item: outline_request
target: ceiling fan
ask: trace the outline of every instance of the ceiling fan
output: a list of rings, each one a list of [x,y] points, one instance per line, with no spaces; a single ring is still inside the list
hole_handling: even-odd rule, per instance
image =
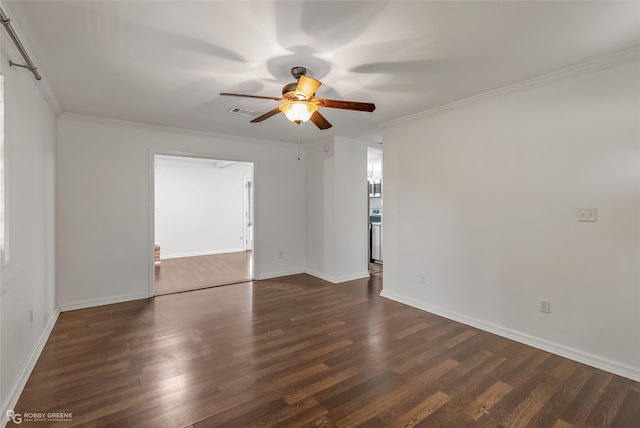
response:
[[[316,91],[323,83],[313,78],[306,76],[307,68],[300,66],[291,68],[291,74],[297,81],[284,86],[282,90],[282,97],[275,97],[229,93],[220,93],[220,95],[274,100],[283,102],[280,106],[252,120],[251,123],[261,122],[279,113],[283,112],[289,120],[297,124],[310,120],[321,130],[327,129],[333,126],[318,111],[318,107],[324,107],[358,111],[371,112],[375,110],[375,104],[369,103],[327,99],[314,97]]]

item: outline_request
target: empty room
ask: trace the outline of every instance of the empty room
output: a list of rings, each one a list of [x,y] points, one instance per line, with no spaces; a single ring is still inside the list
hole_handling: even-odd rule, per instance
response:
[[[539,427],[640,427],[640,1],[34,1],[0,0],[0,426],[42,427]]]

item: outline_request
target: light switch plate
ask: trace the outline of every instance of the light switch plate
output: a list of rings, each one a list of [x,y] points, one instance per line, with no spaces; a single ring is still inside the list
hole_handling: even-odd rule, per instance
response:
[[[597,209],[595,208],[578,208],[577,211],[577,221],[580,222],[597,222]]]

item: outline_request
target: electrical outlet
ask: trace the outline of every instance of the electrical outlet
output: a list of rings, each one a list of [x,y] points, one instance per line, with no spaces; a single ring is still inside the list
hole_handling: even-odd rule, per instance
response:
[[[425,274],[420,274],[419,281],[422,284],[426,284],[426,281]]]
[[[578,208],[577,211],[577,221],[580,222],[597,222],[597,209],[595,208]]]
[[[550,313],[550,300],[548,299],[540,299],[540,312],[546,313]]]

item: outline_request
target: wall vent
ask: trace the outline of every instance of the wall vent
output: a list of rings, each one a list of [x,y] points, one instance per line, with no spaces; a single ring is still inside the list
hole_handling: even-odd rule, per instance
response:
[[[245,109],[235,106],[233,106],[228,110],[229,112],[246,116],[255,116],[257,112],[246,109]]]

